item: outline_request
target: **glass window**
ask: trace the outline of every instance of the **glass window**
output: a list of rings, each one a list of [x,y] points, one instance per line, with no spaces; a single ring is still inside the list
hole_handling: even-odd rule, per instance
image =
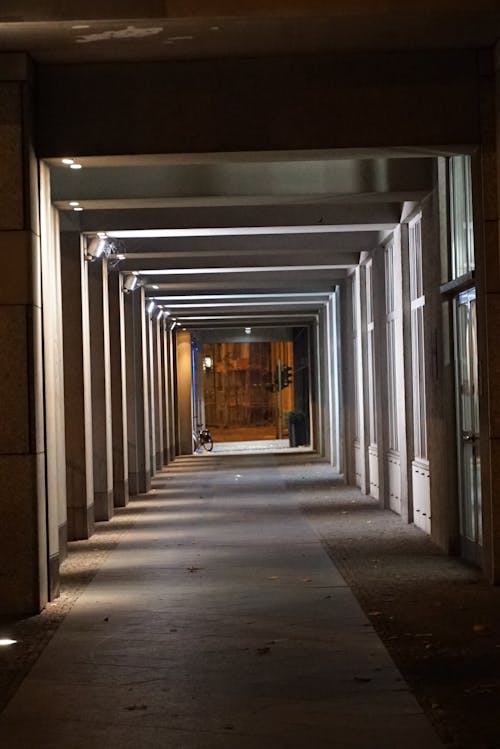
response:
[[[456,279],[473,270],[475,266],[474,249],[472,196],[471,156],[461,155],[452,157],[449,161],[450,226],[452,279]]]

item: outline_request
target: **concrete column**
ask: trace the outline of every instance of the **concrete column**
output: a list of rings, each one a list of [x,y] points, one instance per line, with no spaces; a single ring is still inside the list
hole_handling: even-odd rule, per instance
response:
[[[348,278],[342,283],[340,300],[341,314],[342,366],[343,416],[344,448],[344,471],[346,483],[350,485],[356,485],[356,477],[354,447],[355,425],[355,400],[356,394],[352,374],[354,366],[353,325],[353,287],[352,278]]]
[[[192,359],[191,334],[187,331],[180,331],[176,333],[177,371],[177,422],[179,453],[182,455],[191,455],[193,451],[193,440],[192,436],[193,424],[192,397]]]
[[[159,328],[160,342],[160,355],[161,359],[160,366],[160,390],[162,394],[162,417],[163,439],[163,462],[166,466],[170,461],[170,387],[169,366],[170,368],[168,341],[169,333],[169,326],[168,321],[164,317],[160,322]]]
[[[331,393],[329,383],[329,362],[330,352],[328,318],[328,310],[326,305],[322,305],[318,318],[318,325],[316,330],[317,354],[317,395],[316,400],[318,413],[315,432],[317,436],[314,446],[318,453],[324,457],[330,457],[331,445],[330,399]]]
[[[173,329],[171,326],[167,335],[167,353],[168,365],[167,370],[169,394],[169,430],[170,434],[169,447],[170,448],[169,455],[171,461],[175,459],[176,454],[179,452],[177,440],[177,414],[178,410],[176,396],[176,384],[177,362],[175,339]]]
[[[92,403],[93,476],[95,517],[96,521],[105,521],[110,519],[114,513],[113,494],[112,416],[111,411],[111,387],[108,282],[107,259],[87,261],[89,284],[89,304],[90,346],[92,373],[91,381]]]
[[[124,296],[121,290],[120,274],[115,272],[108,275],[111,379],[112,436],[113,446],[113,499],[115,507],[125,507],[129,501],[128,471],[127,420],[126,381],[125,327],[124,314]]]
[[[407,522],[411,522],[412,516],[411,499],[408,478],[408,442],[406,408],[407,393],[406,392],[404,347],[409,333],[408,319],[407,312],[404,308],[403,287],[407,288],[408,257],[407,252],[403,252],[401,238],[401,226],[394,231],[395,250],[394,255],[394,282],[395,308],[397,312],[395,341],[396,349],[396,377],[398,420],[398,432],[401,485],[401,518]]]
[[[375,413],[377,437],[377,449],[379,492],[379,503],[382,508],[389,508],[388,475],[388,470],[386,458],[388,439],[387,406],[387,346],[386,333],[385,290],[384,247],[379,247],[372,254],[373,313],[374,319],[374,340],[375,382]]]
[[[67,490],[68,540],[86,539],[92,535],[94,527],[94,508],[91,380],[88,290],[88,270],[79,232],[61,232],[61,257],[64,353],[64,374]]]
[[[128,454],[129,472],[129,489],[131,494],[142,493],[149,491],[151,483],[149,434],[148,364],[144,302],[144,293],[142,288],[125,296],[125,315],[127,411]]]
[[[61,268],[59,237],[59,213],[52,205],[49,168],[42,162],[40,168],[40,215],[43,312],[45,428],[46,450],[46,481],[48,516],[49,566],[49,588],[50,600],[59,595],[59,562],[66,556],[67,542],[66,452],[65,443],[65,416]]]
[[[408,224],[402,224],[400,228],[401,266],[401,342],[402,361],[401,366],[403,403],[402,412],[404,408],[404,420],[400,422],[400,433],[401,447],[404,448],[404,453],[400,448],[401,460],[402,486],[401,501],[401,517],[410,524],[414,518],[412,469],[413,447],[413,393],[412,364],[412,345],[411,322],[408,233]]]
[[[164,451],[163,442],[163,425],[164,419],[163,396],[162,379],[163,381],[162,354],[162,322],[157,316],[152,322],[152,339],[153,361],[153,405],[155,416],[155,438],[156,452],[155,456],[156,470],[160,471],[163,467],[163,455]]]
[[[135,495],[139,493],[139,470],[138,447],[138,426],[137,401],[135,396],[136,380],[136,363],[134,333],[134,319],[135,309],[133,293],[125,294],[122,290],[124,311],[125,366],[126,376],[125,382],[126,396],[127,442],[128,482],[130,495]]]
[[[430,478],[431,532],[433,540],[447,552],[456,554],[460,552],[458,501],[458,477],[454,381],[455,377],[452,340],[453,324],[451,317],[451,304],[440,294],[440,284],[448,280],[448,270],[449,254],[447,225],[446,174],[447,170],[445,160],[441,158],[438,168],[438,183],[435,190],[422,204],[422,244],[424,252],[423,277],[425,300],[424,323],[427,441]],[[443,259],[443,274],[439,265],[434,259],[440,255]]]
[[[2,384],[0,416],[0,500],[0,542],[2,550],[2,565],[0,571],[0,612],[16,615],[38,612],[48,599],[48,556],[58,551],[48,547],[45,478],[45,457],[42,358],[42,306],[40,280],[40,231],[38,217],[37,173],[36,164],[32,156],[30,108],[32,97],[30,60],[24,55],[1,54],[0,59],[0,252],[3,264],[0,282],[0,380]]]
[[[336,439],[335,446],[335,465],[338,472],[344,473],[345,437],[343,430],[343,409],[342,372],[341,329],[340,325],[341,305],[340,289],[338,286],[331,298],[332,314],[332,345],[334,388],[334,406],[335,428]]]
[[[150,415],[150,401],[149,374],[150,364],[148,344],[148,328],[147,330],[148,317],[146,313],[145,294],[142,287],[137,294],[139,302],[136,334],[138,343],[142,344],[138,346],[136,352],[139,357],[142,364],[142,388],[138,389],[137,395],[142,401],[143,427],[144,437],[144,479],[142,485],[141,491],[146,492],[150,490],[151,486],[151,445],[149,437],[151,428]]]
[[[150,456],[150,466],[151,476],[156,475],[157,427],[158,418],[157,407],[157,400],[155,396],[156,387],[155,385],[156,363],[155,343],[156,337],[154,320],[151,314],[146,313],[147,345],[148,369],[148,375],[147,379],[148,383],[149,411],[149,434]]]
[[[368,408],[368,392],[367,371],[368,367],[367,356],[367,334],[366,311],[366,269],[364,265],[359,265],[355,272],[357,279],[356,289],[357,293],[355,301],[356,313],[358,324],[356,346],[356,358],[358,391],[355,395],[358,399],[360,458],[360,489],[364,494],[368,494],[370,489],[369,480],[369,462],[368,449],[369,441],[367,412]]]
[[[480,436],[483,522],[483,563],[485,574],[492,582],[500,583],[500,493],[498,489],[500,482],[500,348],[498,344],[498,332],[500,328],[500,192],[499,188],[500,168],[500,42],[493,59],[485,56],[482,60],[480,87],[482,144],[479,162],[473,162],[473,178],[476,191],[474,198],[474,212],[476,248],[476,274],[478,313],[478,332],[480,391]]]

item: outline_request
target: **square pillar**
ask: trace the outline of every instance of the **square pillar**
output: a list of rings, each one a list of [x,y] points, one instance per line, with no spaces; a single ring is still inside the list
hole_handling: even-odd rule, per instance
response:
[[[192,394],[192,352],[191,335],[189,331],[179,330],[176,335],[176,351],[177,365],[176,369],[177,387],[177,424],[179,453],[182,455],[191,455],[193,452],[193,439],[192,435],[193,429]]]
[[[38,175],[31,142],[32,125],[30,115],[33,96],[30,60],[23,54],[0,54],[0,253],[4,265],[0,283],[0,339],[1,343],[0,378],[2,385],[0,416],[0,543],[2,550],[2,563],[0,571],[0,610],[2,614],[17,615],[38,613],[49,598],[49,559],[57,554],[57,537],[49,548],[48,525],[52,528],[52,511],[49,518],[45,485],[45,454],[42,353],[42,315],[40,257],[40,230],[38,216]]]
[[[177,363],[175,339],[172,326],[169,325],[166,338],[167,348],[166,354],[168,365],[167,363],[166,373],[168,393],[168,401],[169,407],[168,414],[169,436],[169,461],[173,461],[178,453],[177,434],[176,426],[177,422],[176,380]]]
[[[67,551],[67,512],[64,379],[62,303],[60,246],[59,241],[59,213],[52,204],[49,166],[40,163],[40,212],[42,287],[43,301],[44,371],[45,428],[46,452],[46,482],[48,517],[49,567],[50,600],[59,595],[59,562],[65,558]]]
[[[108,521],[114,513],[113,493],[112,417],[111,408],[111,378],[107,260],[101,260],[87,261],[89,285],[89,311],[90,337],[92,412],[93,477],[95,521]]]
[[[149,414],[149,428],[150,468],[151,476],[154,476],[156,472],[156,427],[157,417],[155,403],[155,376],[154,325],[152,317],[150,313],[146,312],[146,340],[148,372],[147,375]]]
[[[164,419],[163,398],[163,390],[161,386],[163,370],[162,371],[161,320],[157,315],[152,321],[152,342],[153,364],[153,407],[155,415],[155,443],[156,447],[155,460],[156,470],[161,471],[164,463],[163,456],[163,423]]]
[[[479,193],[474,196],[474,213],[476,249],[476,268],[478,340],[480,389],[480,435],[483,537],[483,567],[486,576],[494,583],[500,583],[500,493],[498,489],[500,477],[500,351],[498,344],[498,333],[500,325],[500,203],[499,179],[500,175],[500,42],[490,59],[483,57],[480,81],[481,91],[481,131],[482,141],[479,159],[473,162],[473,183]]]
[[[125,333],[127,412],[129,487],[130,495],[149,491],[151,484],[149,430],[148,368],[144,291],[140,289],[124,295],[125,321]]]
[[[64,383],[66,414],[65,424],[66,438],[67,503],[68,515],[68,540],[88,539],[94,531],[94,502],[91,379],[89,315],[88,282],[88,270],[83,251],[80,234],[76,232],[61,232],[61,255],[64,355]]]
[[[163,459],[163,464],[166,465],[170,462],[170,400],[169,367],[170,367],[168,342],[169,330],[168,319],[167,321],[164,316],[159,322],[159,347],[160,361],[159,365],[160,373],[160,388],[162,401]]]
[[[108,274],[108,288],[110,343],[112,430],[113,475],[113,499],[115,507],[125,507],[128,503],[129,497],[128,474],[127,417],[126,386],[125,322],[124,317],[124,296],[121,290],[120,275],[117,271]]]

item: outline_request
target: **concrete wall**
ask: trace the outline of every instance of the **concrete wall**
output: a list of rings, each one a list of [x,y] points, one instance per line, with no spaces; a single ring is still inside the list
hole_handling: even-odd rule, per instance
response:
[[[235,59],[158,63],[62,65],[43,65],[38,72],[37,148],[39,156],[202,152],[283,149],[474,144],[480,141],[479,119],[478,60],[475,51],[455,51],[416,53],[322,55],[287,58]],[[128,126],[116,128],[116,122],[126,122]]]

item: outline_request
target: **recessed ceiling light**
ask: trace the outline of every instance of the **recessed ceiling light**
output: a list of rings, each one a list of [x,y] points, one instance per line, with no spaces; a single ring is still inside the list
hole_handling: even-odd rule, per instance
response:
[[[74,164],[74,160],[70,158],[65,158],[61,159],[61,162],[66,165],[70,165]]]
[[[78,201],[70,201],[69,204],[71,207],[75,207],[80,205]]]
[[[73,210],[78,212],[83,211],[83,208],[78,206],[76,207],[74,207]]]
[[[71,165],[70,163],[70,168],[73,169],[77,170],[82,168],[82,165],[77,163],[72,163]]]

